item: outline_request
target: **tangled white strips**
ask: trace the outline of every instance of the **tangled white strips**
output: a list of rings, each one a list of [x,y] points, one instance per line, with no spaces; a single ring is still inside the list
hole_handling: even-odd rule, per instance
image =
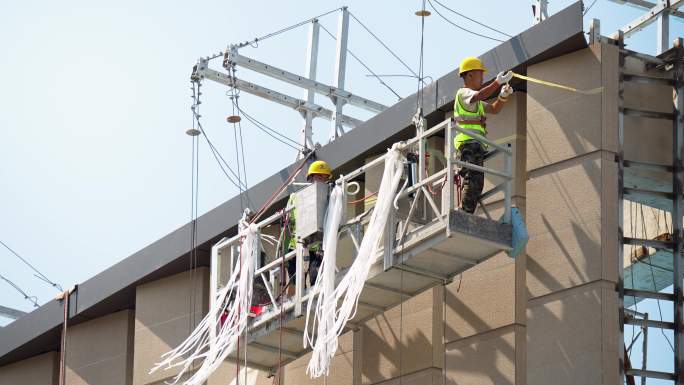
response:
[[[377,202],[355,259],[347,273],[336,288],[332,289],[335,280],[334,265],[339,224],[333,222],[337,209],[337,199],[331,198],[324,233],[324,250],[323,273],[319,275],[312,291],[318,295],[311,332],[308,327],[308,322],[313,296],[309,300],[307,310],[307,326],[304,337],[304,345],[312,345],[313,353],[306,372],[313,378],[329,374],[330,363],[336,352],[338,340],[347,322],[356,315],[359,299],[371,265],[380,245],[381,240],[402,175],[404,158],[397,143],[389,151],[385,159],[385,166],[382,180],[378,193]],[[315,328],[317,333],[313,334]]]
[[[217,292],[215,305],[204,318],[187,339],[174,349],[162,355],[162,361],[158,363],[150,370],[150,374],[160,369],[167,370],[180,367],[180,371],[169,384],[176,384],[194,368],[194,364],[198,361],[201,365],[188,379],[183,381],[182,385],[202,385],[235,348],[239,337],[246,327],[248,319],[248,312],[252,299],[255,261],[260,248],[259,241],[259,229],[255,224],[249,225],[243,220],[241,224],[242,242],[240,246],[240,255],[239,268],[234,269],[226,285]]]

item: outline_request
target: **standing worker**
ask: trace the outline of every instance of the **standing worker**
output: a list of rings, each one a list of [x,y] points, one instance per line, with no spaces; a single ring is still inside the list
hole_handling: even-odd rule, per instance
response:
[[[459,127],[472,132],[477,135],[486,136],[486,114],[498,114],[514,90],[508,83],[513,76],[512,72],[500,72],[494,81],[483,88],[483,75],[487,71],[480,59],[473,57],[467,57],[460,62],[459,73],[464,82],[464,87],[458,90],[455,97],[454,110],[455,120]],[[462,168],[459,173],[464,178],[461,209],[472,214],[475,210],[484,185],[484,173],[466,168]],[[458,158],[462,161],[483,167],[484,158],[487,146],[464,133],[460,133],[453,139]],[[502,88],[498,97],[493,103],[486,102],[500,87]]]
[[[318,270],[322,263],[323,253],[320,241],[304,245],[309,254],[308,260],[309,262],[308,275],[310,287],[314,285],[318,274]],[[316,160],[309,166],[306,177],[308,182],[313,183],[317,182],[326,183],[330,182],[332,178],[332,171],[328,163],[321,160]],[[296,194],[290,194],[287,206],[292,207],[290,214],[288,234],[289,236],[287,243],[289,251],[295,250],[297,245],[296,228],[296,212],[294,208],[296,204],[295,200]],[[296,259],[289,259],[287,267],[288,275],[289,295],[293,292],[294,287],[292,284],[296,270]]]

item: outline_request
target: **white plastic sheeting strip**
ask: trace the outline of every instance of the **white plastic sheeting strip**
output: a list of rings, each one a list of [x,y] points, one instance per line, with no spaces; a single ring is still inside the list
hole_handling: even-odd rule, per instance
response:
[[[314,340],[314,329],[317,336],[336,335],[334,330],[336,303],[333,298],[336,268],[336,259],[339,227],[341,222],[346,201],[346,196],[341,186],[335,186],[331,194],[326,214],[326,218],[324,226],[323,246],[324,256],[317,279],[312,290],[314,294],[309,297],[308,301],[304,334],[304,348],[308,343],[313,349],[311,359],[307,370],[313,373],[320,373],[324,368],[327,372],[328,363],[334,356],[337,350],[337,338],[331,338]],[[309,328],[310,315],[314,299],[317,300],[311,328]]]
[[[255,225],[249,225],[242,221],[242,242],[240,246],[240,255],[239,268],[234,269],[226,285],[217,292],[215,305],[204,318],[187,339],[176,348],[162,355],[162,361],[158,363],[150,370],[150,374],[160,369],[167,370],[180,367],[180,371],[169,384],[176,384],[195,367],[195,361],[200,361],[201,365],[188,379],[183,381],[183,385],[202,385],[235,348],[239,337],[243,332],[247,324],[249,310],[252,300],[255,261],[259,250],[259,228]]]
[[[312,298],[310,296],[307,314],[307,327],[304,338],[304,347],[308,343],[313,347],[313,353],[306,372],[313,378],[329,374],[330,364],[337,350],[338,338],[342,333],[347,322],[355,317],[358,305],[358,301],[374,257],[377,253],[389,216],[392,205],[402,176],[404,157],[399,150],[399,145],[395,144],[385,157],[385,166],[376,204],[356,257],[347,273],[336,288],[331,289],[335,282],[334,263],[323,266],[324,271],[317,279],[313,292],[318,291],[318,300],[316,304],[315,317],[318,321],[317,335],[308,335],[308,314],[311,310]],[[327,219],[324,235],[325,239],[336,246],[339,222],[335,228],[330,217],[330,227]],[[324,243],[324,265],[329,261],[335,261],[335,249]],[[337,203],[331,198],[328,211]]]

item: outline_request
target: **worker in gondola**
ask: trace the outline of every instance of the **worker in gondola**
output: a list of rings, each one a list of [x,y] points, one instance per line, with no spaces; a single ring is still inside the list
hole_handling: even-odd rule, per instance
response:
[[[319,269],[322,263],[323,253],[320,240],[304,245],[308,255],[303,258],[309,262],[307,273],[310,287],[315,284]],[[308,182],[313,183],[315,182],[328,183],[332,180],[332,171],[328,163],[322,160],[318,160],[311,163],[308,169],[306,177]],[[292,193],[289,198],[287,206],[292,208],[289,217],[289,225],[287,230],[288,238],[286,243],[290,252],[297,248],[296,228],[296,215],[295,208],[296,204],[295,200],[296,194]],[[291,295],[294,289],[294,279],[296,271],[296,259],[289,259],[287,266],[288,276],[288,293]]]
[[[500,72],[490,84],[483,86],[484,74],[487,70],[480,59],[473,57],[467,57],[461,61],[459,68],[459,74],[465,85],[457,91],[454,104],[454,118],[459,127],[481,136],[486,136],[486,114],[498,114],[514,91],[508,83],[514,77],[512,72]],[[469,213],[474,213],[484,185],[484,173],[463,167],[459,173],[463,179],[463,196],[461,206],[462,210]],[[459,160],[483,167],[487,146],[466,133],[459,133],[454,140],[454,144]],[[499,96],[493,101],[488,101],[499,90]]]

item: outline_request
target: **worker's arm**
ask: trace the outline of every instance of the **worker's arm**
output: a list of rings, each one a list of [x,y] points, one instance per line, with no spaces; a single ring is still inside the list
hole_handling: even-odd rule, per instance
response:
[[[494,81],[489,84],[478,91],[471,97],[469,103],[474,103],[478,101],[483,101],[488,99],[497,91],[500,86],[508,83],[513,77],[513,73],[509,71],[505,73],[503,72],[499,73]]]
[[[485,112],[488,114],[498,114],[501,110],[506,102],[508,101],[508,97],[513,94],[513,89],[507,83],[502,89],[498,98],[492,103],[485,105]]]

